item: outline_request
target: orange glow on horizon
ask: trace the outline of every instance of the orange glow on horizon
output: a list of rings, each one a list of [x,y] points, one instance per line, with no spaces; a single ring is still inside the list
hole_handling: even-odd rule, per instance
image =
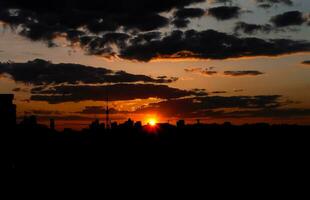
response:
[[[156,126],[157,122],[158,121],[154,118],[150,118],[148,121],[148,124],[151,126]]]

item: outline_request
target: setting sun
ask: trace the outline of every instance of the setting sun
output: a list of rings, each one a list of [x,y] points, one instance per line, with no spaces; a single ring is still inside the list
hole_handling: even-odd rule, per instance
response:
[[[148,120],[148,124],[151,126],[155,126],[157,124],[157,120],[153,118]]]

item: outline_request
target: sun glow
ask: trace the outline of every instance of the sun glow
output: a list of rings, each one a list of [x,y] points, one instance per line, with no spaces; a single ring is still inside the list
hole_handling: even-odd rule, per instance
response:
[[[157,120],[154,118],[152,118],[148,120],[148,124],[151,126],[155,126],[157,124]]]

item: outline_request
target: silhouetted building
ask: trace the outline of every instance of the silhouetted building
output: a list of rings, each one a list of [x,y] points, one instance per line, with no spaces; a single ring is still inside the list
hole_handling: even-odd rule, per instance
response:
[[[171,130],[169,129],[176,127],[168,123],[157,123],[157,126],[164,130]]]
[[[106,114],[105,112],[106,116],[106,129],[110,129],[111,128],[110,124],[109,111],[110,113],[109,106],[109,97],[107,92],[106,103]]]
[[[112,124],[111,122],[111,129],[117,129],[118,127],[118,123],[117,122],[113,122]]]
[[[225,122],[224,121],[223,126],[228,127],[232,126],[231,122]]]
[[[104,130],[106,127],[105,123],[100,123],[100,126],[99,126],[101,130]]]
[[[125,128],[133,128],[134,126],[134,121],[129,118],[124,124],[123,124]]]
[[[185,126],[185,120],[179,120],[177,123],[177,127],[180,128],[186,127]]]
[[[98,119],[96,119],[96,120],[92,122],[89,126],[90,129],[92,130],[96,130],[100,129],[100,123]]]
[[[36,116],[25,116],[23,120],[20,124],[24,126],[31,127],[35,127],[39,124],[37,124],[37,120]]]
[[[141,121],[137,121],[134,125],[134,128],[139,129],[143,128],[142,127],[142,122]]]
[[[55,130],[55,120],[54,119],[50,119],[50,128],[51,130]]]
[[[17,105],[13,104],[14,95],[12,94],[0,94],[0,121],[3,126],[7,127],[11,127],[16,125],[16,106]]]

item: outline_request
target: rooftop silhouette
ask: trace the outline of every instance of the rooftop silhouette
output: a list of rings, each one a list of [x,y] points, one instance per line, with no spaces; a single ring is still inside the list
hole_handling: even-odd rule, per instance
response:
[[[0,121],[2,126],[6,126],[10,127],[15,126],[16,122],[16,106],[17,105],[13,104],[14,96],[13,94],[0,94]]]
[[[68,129],[61,131],[56,131],[57,121],[51,118],[49,127],[38,123],[36,116],[25,116],[23,120],[18,124],[16,124],[16,106],[12,103],[13,95],[0,95],[1,99],[1,122],[3,122],[1,128],[1,136],[7,150],[7,164],[9,168],[19,168],[39,166],[45,168],[64,166],[71,167],[78,165],[85,167],[101,167],[105,168],[108,161],[114,163],[110,167],[119,165],[123,165],[130,160],[138,165],[146,161],[160,163],[169,162],[171,153],[176,151],[181,154],[175,154],[180,156],[185,149],[189,150],[193,149],[202,148],[201,153],[217,150],[216,155],[232,151],[247,150],[241,153],[250,152],[259,149],[263,151],[267,151],[282,147],[288,144],[292,147],[298,147],[301,143],[305,146],[309,138],[307,134],[310,130],[310,126],[286,125],[271,125],[266,123],[252,124],[247,124],[240,126],[235,126],[228,122],[221,124],[203,124],[198,119],[196,124],[186,124],[185,120],[180,120],[175,124],[166,123],[148,124],[143,126],[142,122],[129,119],[123,123],[112,122],[111,127],[107,127],[97,119],[90,123],[89,127],[79,131]],[[261,149],[262,144],[265,149]],[[103,155],[104,159],[100,159]]]

